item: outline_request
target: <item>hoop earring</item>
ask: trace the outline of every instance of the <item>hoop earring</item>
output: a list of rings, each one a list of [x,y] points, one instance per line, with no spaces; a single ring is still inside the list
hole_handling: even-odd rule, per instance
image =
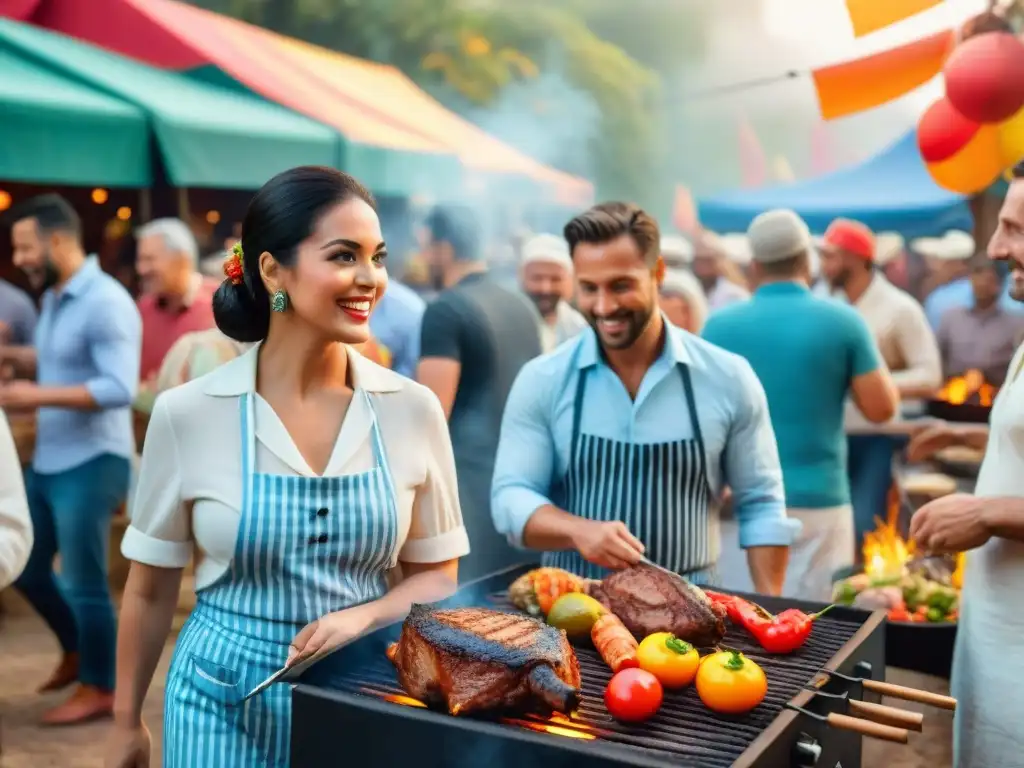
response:
[[[283,289],[279,289],[272,295],[271,306],[272,312],[282,313],[286,311],[289,305],[289,301],[287,293]]]

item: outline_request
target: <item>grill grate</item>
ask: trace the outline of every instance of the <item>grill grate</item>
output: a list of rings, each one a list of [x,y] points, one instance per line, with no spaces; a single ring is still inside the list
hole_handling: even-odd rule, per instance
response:
[[[824,616],[817,620],[809,641],[798,652],[785,656],[766,655],[745,631],[727,622],[727,635],[722,645],[741,651],[764,668],[769,683],[767,696],[760,706],[744,716],[729,716],[714,714],[702,704],[693,686],[679,691],[666,691],[663,706],[655,717],[642,724],[621,724],[610,717],[603,703],[603,692],[612,674],[594,649],[583,646],[576,646],[582,677],[582,703],[573,720],[562,718],[552,721],[537,718],[533,721],[505,721],[509,727],[529,727],[533,730],[544,730],[544,724],[555,726],[550,738],[567,738],[565,732],[576,730],[584,738],[597,737],[602,743],[614,743],[683,764],[705,768],[727,768],[737,759],[780,713],[786,703],[799,693],[859,629],[861,625]],[[382,698],[405,696],[390,662],[382,654],[378,659],[343,672],[331,682],[348,693],[367,694]],[[503,592],[490,596],[490,606],[500,610],[514,610]]]

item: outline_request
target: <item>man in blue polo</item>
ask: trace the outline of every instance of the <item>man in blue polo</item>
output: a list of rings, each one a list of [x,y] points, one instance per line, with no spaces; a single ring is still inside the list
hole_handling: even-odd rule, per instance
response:
[[[724,308],[711,316],[704,330],[705,339],[748,360],[764,387],[780,454],[788,515],[802,521],[802,531],[791,549],[785,592],[791,596],[817,600],[829,599],[833,574],[854,562],[854,526],[846,464],[846,443],[843,427],[844,404],[849,394],[869,421],[884,422],[894,414],[899,398],[867,325],[854,308],[812,294],[808,287],[811,240],[807,225],[792,210],[774,210],[756,217],[749,230],[756,290],[750,301]],[[729,588],[750,589],[738,565],[729,566],[740,558],[723,527],[722,577]]]
[[[112,514],[126,497],[134,445],[130,407],[138,386],[141,348],[141,321],[134,300],[116,280],[102,272],[96,259],[83,252],[80,220],[72,207],[56,194],[29,199],[15,214],[12,230],[13,260],[37,289],[45,290],[33,348],[0,347],[0,363],[12,364],[25,377],[0,386],[0,409],[38,410],[35,455],[25,480],[35,538],[28,564],[15,584],[56,634],[64,658],[41,690],[55,690],[78,683],[70,699],[43,716],[47,725],[69,725],[112,713],[116,627],[108,580],[108,546]],[[53,571],[54,557],[60,553],[62,582],[59,587]]]

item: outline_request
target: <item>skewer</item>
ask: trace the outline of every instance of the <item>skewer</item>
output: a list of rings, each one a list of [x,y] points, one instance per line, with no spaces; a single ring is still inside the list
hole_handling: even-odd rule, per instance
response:
[[[952,697],[912,688],[870,679],[852,677],[830,670],[822,670],[822,673],[853,683],[861,683],[864,689],[882,695],[907,701],[911,701],[950,711],[955,711],[957,707],[957,700]]]
[[[864,736],[897,743],[907,744],[909,740],[909,732],[905,729],[879,723],[833,712],[826,715],[817,714],[789,702],[786,707],[838,729],[853,732]]]

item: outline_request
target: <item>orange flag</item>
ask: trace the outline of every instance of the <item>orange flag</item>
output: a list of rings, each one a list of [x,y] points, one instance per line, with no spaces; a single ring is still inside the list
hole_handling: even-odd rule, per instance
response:
[[[945,61],[955,46],[956,34],[954,30],[946,30],[914,42],[876,54],[812,71],[822,117],[827,120],[842,117],[879,106],[903,95],[922,85],[940,72]]]
[[[855,37],[861,37],[901,21],[940,4],[944,0],[845,0],[848,13]]]

